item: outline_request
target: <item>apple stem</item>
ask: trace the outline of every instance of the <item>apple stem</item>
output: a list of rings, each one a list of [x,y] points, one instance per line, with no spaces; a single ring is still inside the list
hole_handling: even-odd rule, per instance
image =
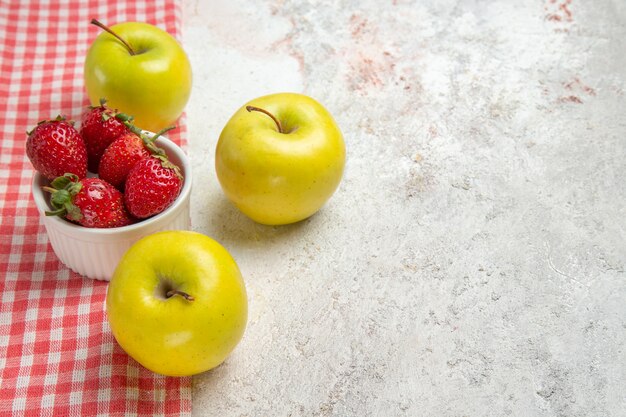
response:
[[[264,109],[249,105],[245,107],[248,112],[257,111],[265,114],[272,118],[272,120],[276,123],[278,130],[279,133],[284,133],[282,126],[279,120],[272,114],[268,111]]]
[[[122,42],[127,49],[129,51],[130,55],[136,55],[136,53],[130,45],[122,38],[108,27],[96,19],[92,19],[91,24],[95,25],[109,33]]]
[[[168,290],[166,294],[167,298],[169,298],[175,295],[179,295],[186,299],[188,301],[194,301],[195,299],[194,297],[182,291],[178,290]]]

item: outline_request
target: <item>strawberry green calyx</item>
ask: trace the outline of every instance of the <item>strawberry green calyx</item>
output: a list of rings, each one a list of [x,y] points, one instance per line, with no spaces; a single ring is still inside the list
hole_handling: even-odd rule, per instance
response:
[[[50,203],[54,210],[45,212],[45,216],[64,216],[73,221],[79,221],[82,217],[80,209],[73,204],[73,198],[82,189],[82,185],[79,181],[79,177],[71,173],[67,173],[62,176],[58,177],[50,183],[51,187],[43,187],[43,190],[51,193]]]
[[[51,120],[46,119],[39,121],[35,127],[29,131],[26,131],[27,136],[30,136],[37,127],[43,124],[50,122],[58,122],[65,121],[71,125],[74,126],[75,122],[71,120],[67,120],[66,117],[59,114],[55,119],[51,119]]]
[[[106,98],[101,97],[99,100],[99,105],[95,106],[94,105],[90,105],[87,107],[91,110],[98,108],[105,108],[106,106],[106,102],[107,102]]]
[[[159,157],[167,159],[167,157],[164,150],[155,145],[155,141],[162,135],[167,132],[174,129],[176,126],[171,126],[163,129],[158,132],[151,138],[144,134],[141,135],[142,141],[143,139],[145,145],[152,154]]]
[[[117,111],[113,114],[113,118],[114,117],[122,122],[133,122],[131,121],[135,118],[133,116],[125,114],[126,113],[118,112]]]
[[[161,165],[165,168],[172,169],[175,173],[178,178],[182,181],[183,177],[178,166],[169,161],[168,157],[162,149],[155,146],[154,141],[160,136],[165,133],[175,128],[175,126],[171,126],[166,128],[165,128],[158,132],[151,138],[149,138],[150,144],[146,145],[152,153],[151,146],[153,146],[159,150],[159,153],[153,153],[154,157],[161,161]]]
[[[123,121],[124,125],[133,133],[141,138],[145,146],[149,151],[153,155],[162,157],[167,159],[166,153],[162,148],[158,147],[155,143],[156,140],[165,133],[176,128],[175,126],[167,127],[161,130],[151,137],[147,135],[144,131],[132,123],[132,117],[121,113],[115,116],[118,120]]]
[[[112,109],[106,106],[107,100],[102,96],[99,100],[99,106],[92,106],[94,105],[88,106],[90,110],[98,109],[102,109],[102,113],[101,116],[103,121],[105,122],[112,118],[115,118],[123,122],[128,121],[132,121],[134,117],[120,112],[116,109]]]
[[[62,176],[58,177],[50,183],[55,190],[69,189],[68,190],[76,188],[76,194],[80,189],[81,185],[79,181],[79,177],[76,175],[71,173],[67,173]]]
[[[134,118],[133,116],[127,115],[123,113],[117,112],[117,110],[113,110],[106,108],[108,109],[103,110],[102,114],[102,118],[105,122],[112,118],[115,118],[123,122],[129,122],[133,120]]]
[[[128,119],[126,114],[119,114],[115,116],[118,120],[122,121],[125,126],[133,133],[140,137],[144,134],[142,129],[141,129],[133,124],[132,125],[132,120]]]
[[[178,166],[170,161],[167,157],[168,156],[158,155],[154,155],[154,158],[158,159],[160,162],[162,167],[164,168],[173,170],[177,177],[182,181],[183,177]]]

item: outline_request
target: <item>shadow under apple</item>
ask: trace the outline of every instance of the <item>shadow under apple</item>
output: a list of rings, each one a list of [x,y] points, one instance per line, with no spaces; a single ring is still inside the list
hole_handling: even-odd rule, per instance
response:
[[[207,234],[229,248],[252,249],[258,247],[265,247],[290,241],[294,242],[305,236],[313,223],[316,215],[292,224],[277,226],[269,226],[256,223],[236,208],[224,195],[211,196],[213,201],[209,210],[199,218],[194,218],[193,224],[194,230]]]

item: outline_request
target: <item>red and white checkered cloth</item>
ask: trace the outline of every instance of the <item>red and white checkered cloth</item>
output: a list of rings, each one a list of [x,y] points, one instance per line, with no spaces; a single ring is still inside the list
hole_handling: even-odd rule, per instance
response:
[[[32,199],[30,188],[33,170],[25,154],[26,130],[31,129],[39,120],[64,114],[77,121],[87,101],[83,78],[83,63],[88,47],[101,30],[89,24],[91,17],[110,25],[127,21],[141,21],[157,25],[175,36],[180,36],[181,8],[174,0],[82,1],[0,0],[0,199],[0,416],[70,416],[117,415],[122,416],[191,415],[191,378],[172,378],[154,374],[131,359],[116,343],[110,331],[104,308],[107,283],[84,278],[68,270],[54,255]],[[183,126],[169,136],[180,143],[185,139]]]

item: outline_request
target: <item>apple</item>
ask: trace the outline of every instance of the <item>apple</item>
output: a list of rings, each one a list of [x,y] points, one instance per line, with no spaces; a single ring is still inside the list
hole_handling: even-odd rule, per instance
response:
[[[292,223],[305,219],[317,212],[331,196],[339,185],[345,165],[345,146],[341,131],[331,115],[320,103],[305,95],[293,93],[278,93],[257,98],[242,106],[230,119],[222,130],[216,148],[215,167],[219,181],[227,197],[245,214],[256,222],[269,225],[280,225]]]
[[[247,323],[247,300],[245,286],[237,265],[226,249],[212,239],[202,234],[189,231],[165,231],[146,236],[133,244],[120,261],[109,284],[106,301],[107,314],[113,335],[121,347],[133,358],[146,368],[157,373],[172,376],[189,376],[209,370],[221,364],[242,338]]]
[[[106,99],[110,107],[115,108],[134,117],[134,123],[143,129],[155,132],[173,124],[181,115],[190,95],[192,80],[191,68],[187,56],[178,42],[168,33],[150,24],[134,22],[123,23],[108,27],[93,18],[91,23],[105,30],[92,43],[86,57],[84,69],[85,85],[92,105],[97,106],[102,98]]]

